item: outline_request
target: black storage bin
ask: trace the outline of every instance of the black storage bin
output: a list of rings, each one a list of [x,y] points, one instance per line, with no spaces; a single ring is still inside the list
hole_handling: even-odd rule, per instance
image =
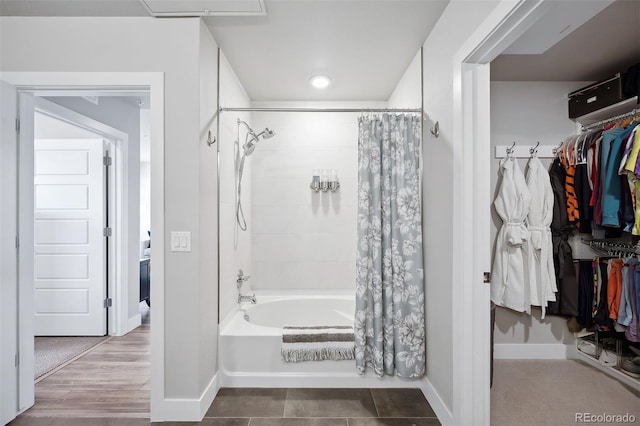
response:
[[[620,74],[616,74],[613,78],[596,83],[573,92],[569,94],[569,101],[568,105],[569,117],[571,119],[577,118],[606,107],[617,103],[624,100],[622,89],[621,78]]]

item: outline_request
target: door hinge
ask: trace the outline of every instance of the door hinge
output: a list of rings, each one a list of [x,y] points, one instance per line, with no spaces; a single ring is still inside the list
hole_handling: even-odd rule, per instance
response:
[[[112,298],[107,298],[105,299],[104,300],[104,308],[112,307]]]
[[[109,156],[107,155],[103,157],[103,164],[106,166],[111,166],[112,164],[112,158]]]
[[[489,272],[485,272],[483,273],[484,277],[483,282],[486,283],[490,283],[491,277],[491,273]]]
[[[112,235],[112,228],[108,227],[106,227],[103,229],[103,233],[104,237],[111,237]]]
[[[15,239],[15,248],[18,249],[20,248],[20,240],[19,236],[16,236]]]
[[[20,364],[20,358],[19,353],[16,353],[15,356],[15,367],[18,367]]]
[[[15,123],[16,133],[20,133],[20,119],[18,118],[17,117]]]

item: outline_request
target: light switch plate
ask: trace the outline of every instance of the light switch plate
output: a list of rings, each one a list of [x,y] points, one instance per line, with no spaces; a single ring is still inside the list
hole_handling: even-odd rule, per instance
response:
[[[171,252],[191,252],[191,232],[185,231],[171,231]]]

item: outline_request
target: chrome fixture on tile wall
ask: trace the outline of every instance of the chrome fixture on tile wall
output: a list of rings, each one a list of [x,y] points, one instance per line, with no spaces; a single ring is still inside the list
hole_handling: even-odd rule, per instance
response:
[[[325,169],[320,170],[315,168],[313,171],[312,183],[311,181],[310,187],[315,193],[320,191],[325,192],[329,191],[334,192],[339,189],[340,185],[337,175],[337,171],[334,169],[329,170]]]

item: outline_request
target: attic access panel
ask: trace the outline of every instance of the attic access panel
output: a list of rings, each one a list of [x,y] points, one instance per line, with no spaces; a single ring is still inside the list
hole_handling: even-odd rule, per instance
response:
[[[266,10],[264,4],[264,0],[139,0],[147,9],[151,15],[158,17],[193,16],[231,16],[266,15]]]

